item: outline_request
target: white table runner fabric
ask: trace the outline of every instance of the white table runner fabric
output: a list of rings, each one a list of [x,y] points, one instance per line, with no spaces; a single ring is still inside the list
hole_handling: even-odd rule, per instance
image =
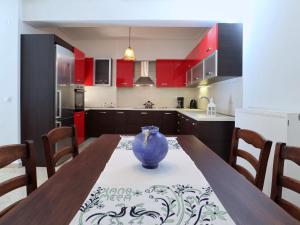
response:
[[[130,149],[133,137],[122,137],[117,149],[113,153],[104,170],[100,176],[83,204],[73,219],[70,224],[75,225],[107,225],[111,224],[118,225],[131,225],[135,224],[144,225],[156,225],[165,224],[188,225],[196,224],[205,225],[230,225],[235,224],[229,214],[228,214],[205,178],[190,158],[182,149],[175,138],[168,138],[169,146],[169,151],[165,159],[160,163],[158,168],[151,170],[143,168]]]

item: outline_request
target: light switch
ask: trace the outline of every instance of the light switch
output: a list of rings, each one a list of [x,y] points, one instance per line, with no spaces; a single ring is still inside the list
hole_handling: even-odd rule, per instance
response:
[[[12,97],[4,97],[3,100],[5,103],[10,103],[12,101]]]

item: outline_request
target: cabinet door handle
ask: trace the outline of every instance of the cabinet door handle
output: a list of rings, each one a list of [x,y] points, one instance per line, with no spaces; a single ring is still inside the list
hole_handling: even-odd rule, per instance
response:
[[[123,82],[122,85],[127,85],[127,82]]]
[[[208,48],[206,51],[208,52],[212,50],[212,48]]]
[[[177,124],[179,125],[180,123],[178,120]]]
[[[167,86],[169,84],[165,83],[161,83],[162,86]]]
[[[119,112],[121,111],[117,112],[119,114],[124,114],[124,112]]]
[[[185,121],[189,121],[189,119],[185,119]]]
[[[142,112],[139,114],[143,115],[147,115],[149,113],[145,112]]]
[[[101,114],[106,114],[108,112],[97,112]]]
[[[167,112],[163,113],[166,115],[170,115],[172,113]]]
[[[191,124],[194,126],[197,124],[193,123]]]

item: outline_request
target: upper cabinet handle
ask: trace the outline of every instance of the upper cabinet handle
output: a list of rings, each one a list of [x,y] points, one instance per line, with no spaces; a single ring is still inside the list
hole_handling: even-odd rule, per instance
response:
[[[212,50],[212,48],[208,48],[206,51],[208,52]]]

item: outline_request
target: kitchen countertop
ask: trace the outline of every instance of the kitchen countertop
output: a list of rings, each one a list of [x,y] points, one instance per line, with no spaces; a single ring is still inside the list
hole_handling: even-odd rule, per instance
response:
[[[217,113],[217,115],[215,116],[209,116],[207,115],[205,110],[198,109],[182,108],[184,109],[175,108],[159,107],[147,109],[143,108],[135,107],[86,107],[85,110],[131,110],[150,111],[176,111],[197,121],[235,121],[235,117]]]

